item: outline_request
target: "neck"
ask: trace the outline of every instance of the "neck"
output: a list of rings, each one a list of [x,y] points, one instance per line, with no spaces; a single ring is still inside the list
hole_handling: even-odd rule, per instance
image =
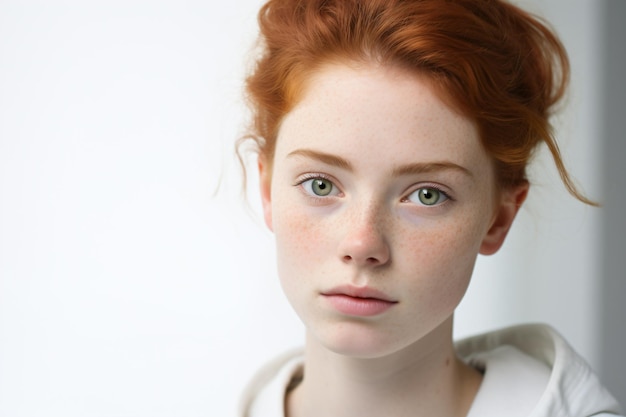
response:
[[[460,417],[466,415],[481,381],[481,375],[457,359],[452,344],[452,321],[451,319],[421,340],[397,352],[380,358],[357,358],[345,356],[329,351],[308,334],[305,355],[305,373],[303,381],[288,396],[286,406],[288,417],[309,417],[321,415],[331,417],[363,417],[389,415],[396,417],[441,416]]]

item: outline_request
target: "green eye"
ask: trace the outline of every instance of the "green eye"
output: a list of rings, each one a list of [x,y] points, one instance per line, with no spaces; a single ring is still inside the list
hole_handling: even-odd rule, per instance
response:
[[[329,195],[332,191],[333,186],[331,182],[327,180],[323,179],[314,179],[312,183],[312,191],[317,195],[321,196],[325,196]]]
[[[425,206],[433,206],[442,203],[448,199],[447,195],[441,191],[435,188],[429,187],[421,188],[412,193],[408,198],[410,200],[417,203],[418,202]]]
[[[302,184],[305,190],[310,194],[320,197],[324,197],[337,194],[337,190],[333,183],[329,180],[324,178],[314,178],[304,181]]]

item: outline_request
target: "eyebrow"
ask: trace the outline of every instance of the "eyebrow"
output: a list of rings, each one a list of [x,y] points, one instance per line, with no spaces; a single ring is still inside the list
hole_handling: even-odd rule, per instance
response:
[[[343,158],[330,154],[312,150],[308,149],[298,149],[293,151],[288,154],[289,157],[294,156],[301,156],[320,161],[328,165],[335,166],[344,169],[348,171],[353,171],[353,168],[349,161]]]
[[[450,170],[460,172],[469,177],[473,177],[472,172],[464,167],[454,163],[446,161],[441,162],[419,163],[414,163],[400,166],[395,168],[393,171],[394,176],[399,176],[415,174],[429,173]]]
[[[393,175],[398,176],[411,175],[436,172],[451,170],[460,172],[472,178],[472,173],[467,168],[451,162],[445,161],[440,162],[416,163],[412,163],[400,166],[394,168]],[[345,159],[338,156],[309,149],[298,149],[289,153],[287,157],[296,156],[300,156],[320,161],[328,165],[337,167],[349,171],[353,171],[353,167],[351,163]]]

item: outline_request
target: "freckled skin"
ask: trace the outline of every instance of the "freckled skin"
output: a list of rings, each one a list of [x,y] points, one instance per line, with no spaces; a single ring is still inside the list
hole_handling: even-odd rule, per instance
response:
[[[261,188],[266,221],[276,236],[278,269],[282,287],[293,307],[305,325],[311,341],[333,352],[360,358],[381,358],[419,345],[427,339],[430,345],[451,345],[450,334],[440,330],[448,325],[468,286],[478,252],[492,253],[500,246],[512,219],[500,227],[498,219],[502,210],[496,197],[494,175],[490,158],[480,144],[477,130],[471,121],[455,112],[440,100],[425,80],[397,69],[374,66],[353,67],[334,65],[325,67],[313,76],[308,90],[282,123],[275,151],[272,174],[261,170]],[[390,310],[373,317],[353,317],[344,315],[329,307],[320,293],[345,284],[371,287],[383,292],[397,302]],[[310,196],[299,182],[304,174],[328,175],[339,194],[326,197]],[[463,167],[470,175],[454,170],[394,176],[395,167],[415,163],[434,163],[444,161]],[[430,208],[406,198],[419,186],[440,186],[452,198]],[[347,170],[312,158],[289,155],[300,149],[308,149],[340,157],[349,162],[353,169]]]

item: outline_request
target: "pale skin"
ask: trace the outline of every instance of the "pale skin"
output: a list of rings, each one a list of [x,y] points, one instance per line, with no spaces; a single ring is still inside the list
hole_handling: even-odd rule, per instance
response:
[[[426,78],[395,68],[374,64],[326,65],[310,78],[303,96],[282,121],[271,165],[263,154],[260,158],[261,193],[266,224],[276,235],[279,274],[285,294],[306,327],[305,368],[304,380],[288,395],[284,409],[289,417],[465,416],[483,377],[455,357],[452,338],[453,313],[467,289],[477,254],[492,254],[500,248],[529,187],[525,184],[509,189],[498,189],[491,159],[480,144],[477,130],[473,122],[455,111],[436,95]],[[378,291],[387,304],[383,311],[365,314],[339,309],[330,294],[338,288]]]

